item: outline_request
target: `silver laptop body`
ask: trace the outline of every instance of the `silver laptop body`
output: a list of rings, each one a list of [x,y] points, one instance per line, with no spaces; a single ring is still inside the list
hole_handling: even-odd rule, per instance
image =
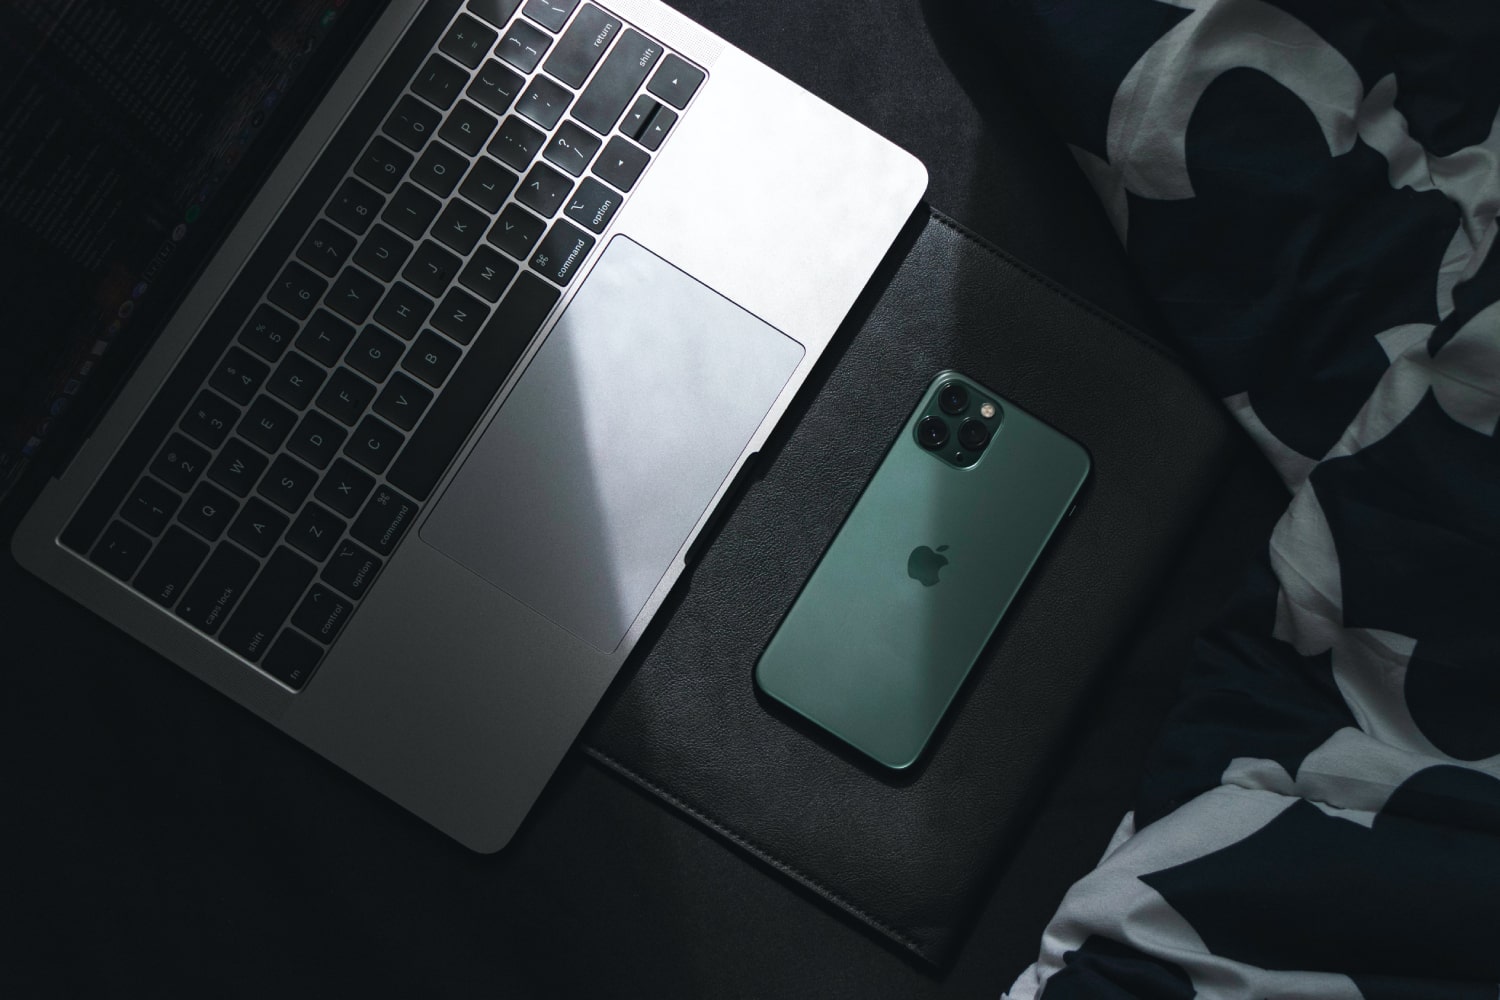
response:
[[[582,262],[547,263],[575,269],[556,305],[388,556],[302,689],[278,681],[58,540],[64,528],[294,191],[423,6],[413,0],[396,0],[379,21],[75,459],[40,495],[13,540],[20,564],[462,843],[485,853],[505,846],[682,571],[697,535],[798,391],[924,191],[927,174],[915,159],[656,0],[609,0],[596,5],[707,73],[670,133]]]

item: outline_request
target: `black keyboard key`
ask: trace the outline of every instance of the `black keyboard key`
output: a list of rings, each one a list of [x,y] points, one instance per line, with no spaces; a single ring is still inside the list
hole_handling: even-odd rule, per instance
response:
[[[124,519],[150,536],[159,535],[167,526],[181,502],[181,497],[175,492],[149,476],[141,479],[127,498],[119,513]]]
[[[260,483],[259,493],[277,507],[289,513],[295,513],[318,480],[317,474],[306,466],[285,454],[276,458]]]
[[[345,269],[328,294],[327,306],[354,324],[362,323],[369,315],[384,292],[384,286],[356,268],[350,267]]]
[[[310,410],[301,420],[288,439],[286,450],[316,468],[324,469],[337,453],[347,435],[347,431],[322,413]]]
[[[377,475],[383,472],[401,448],[403,437],[401,433],[373,417],[366,417],[352,435],[344,450],[344,454],[369,471]]]
[[[531,23],[517,19],[499,42],[495,54],[521,72],[528,74],[536,67],[550,44],[550,37]]]
[[[433,387],[440,387],[461,356],[461,351],[451,343],[431,332],[424,332],[415,343],[402,361],[402,367]]]
[[[545,230],[545,223],[516,205],[510,205],[502,213],[486,238],[508,254],[519,260],[528,259]]]
[[[561,118],[572,100],[572,94],[565,88],[546,77],[540,75],[534,78],[516,105],[516,110],[536,124],[544,131],[550,131]]]
[[[504,114],[510,107],[525,85],[525,78],[510,68],[492,59],[481,68],[466,92],[467,96],[497,114]]]
[[[128,581],[147,554],[151,542],[146,536],[117,520],[107,528],[90,554],[90,558],[93,563],[119,579]]]
[[[426,241],[418,249],[403,272],[403,277],[432,296],[440,296],[454,280],[463,263],[459,258],[432,241]]]
[[[488,148],[489,153],[518,171],[525,170],[542,149],[546,140],[545,134],[528,124],[519,117],[512,115],[505,120]]]
[[[471,69],[477,67],[487,55],[498,37],[498,32],[471,17],[461,15],[448,30],[439,45],[440,51]]]
[[[498,301],[517,269],[515,264],[487,246],[481,246],[473,255],[459,277],[459,283],[490,303]]]
[[[283,359],[267,384],[267,391],[295,409],[304,409],[309,405],[326,377],[326,371],[312,360],[297,352],[290,352]]]
[[[254,558],[227,542],[217,546],[192,585],[184,595],[176,610],[178,615],[200,630],[211,635],[220,627],[239,600],[259,567]]]
[[[354,607],[353,603],[320,584],[314,584],[293,615],[292,624],[303,632],[326,645],[335,639]]]
[[[387,487],[380,487],[371,497],[364,510],[350,529],[351,537],[370,547],[378,555],[389,556],[416,516],[418,509],[416,503]]]
[[[259,305],[239,335],[240,343],[267,362],[275,363],[295,336],[297,331],[297,324],[286,316],[266,305]]]
[[[668,54],[662,61],[660,67],[652,77],[647,87],[649,91],[679,110],[684,109],[705,78],[704,72],[674,54]]]
[[[422,386],[405,375],[398,373],[388,383],[374,404],[374,412],[403,430],[410,431],[433,398],[432,391]]]
[[[652,115],[647,125],[641,129],[639,134],[633,137],[648,149],[654,151],[659,149],[667,134],[678,119],[677,113],[669,108],[662,106],[658,106]]]
[[[470,252],[484,233],[490,221],[485,214],[460,200],[451,200],[433,225],[431,233],[433,237],[462,256]]]
[[[232,651],[253,663],[263,655],[296,606],[315,573],[316,566],[286,548],[279,548],[269,560],[246,592],[219,636],[219,641]]]
[[[523,272],[475,341],[465,357],[389,471],[387,479],[399,491],[420,501],[426,499],[525,349],[538,332],[561,293],[536,276]]]
[[[561,30],[567,19],[576,7],[579,0],[527,0],[522,13],[554,33]]]
[[[487,21],[496,28],[503,28],[520,5],[520,0],[470,0],[466,7],[470,12]]]
[[[215,541],[230,524],[239,505],[230,495],[207,482],[199,484],[182,507],[178,520],[186,527],[209,541]]]
[[[472,340],[488,316],[490,307],[459,288],[452,288],[432,316],[432,325],[459,343],[466,344]]]
[[[574,116],[587,126],[602,135],[608,134],[614,127],[661,54],[661,46],[633,29],[626,29],[613,49],[605,59],[574,109]]]
[[[362,235],[378,215],[385,202],[384,196],[360,181],[349,177],[343,183],[330,202],[326,210],[329,218],[357,235]]]
[[[599,177],[622,191],[630,191],[649,161],[649,156],[635,145],[618,136],[610,139],[602,155],[595,165],[594,172]]]
[[[467,171],[469,163],[462,155],[443,144],[432,144],[423,154],[412,171],[411,179],[439,198],[446,198],[454,189]]]
[[[551,280],[566,286],[577,272],[578,266],[587,256],[595,242],[594,238],[567,221],[559,220],[553,226],[538,248],[531,261],[531,266]]]
[[[376,136],[354,169],[357,175],[387,194],[393,191],[413,162],[412,155],[382,136]]]
[[[272,303],[299,319],[305,318],[328,287],[328,281],[297,262],[289,262],[269,290],[268,298]]]
[[[239,417],[239,409],[213,392],[204,389],[196,398],[181,421],[181,428],[185,433],[210,449],[215,449],[221,444]]]
[[[208,478],[242,499],[250,493],[268,464],[268,459],[239,438],[232,438],[222,448],[209,470]]]
[[[432,55],[411,82],[411,91],[440,109],[447,110],[469,82],[469,74],[464,69],[439,55]]]
[[[149,468],[152,475],[167,483],[184,494],[189,490],[209,463],[210,455],[208,451],[179,434],[172,434]]]
[[[281,445],[296,422],[296,413],[266,396],[262,395],[256,399],[237,428],[239,435],[268,453],[274,453]]]
[[[440,208],[440,202],[413,184],[408,183],[403,185],[380,218],[395,229],[413,239],[420,239]]]
[[[268,555],[289,524],[289,518],[260,499],[253,497],[248,500],[230,528],[228,537],[261,557]]]
[[[363,596],[381,567],[382,561],[359,545],[347,540],[336,546],[334,554],[322,571],[321,578],[339,592],[356,601]]]
[[[375,313],[375,321],[404,340],[410,340],[415,334],[432,310],[434,305],[432,301],[404,283],[397,282],[390,290]]]
[[[658,111],[661,106],[658,102],[648,95],[643,94],[638,97],[625,117],[620,124],[619,129],[622,134],[636,140],[646,129],[653,115]]]
[[[357,240],[323,219],[318,219],[297,250],[298,258],[329,278],[336,275],[354,249]]]
[[[308,503],[287,534],[287,542],[316,562],[321,562],[327,558],[346,528],[345,522],[316,503]]]
[[[376,393],[373,386],[345,368],[340,368],[334,373],[319,396],[316,405],[321,410],[347,426],[352,426],[364,412]]]
[[[439,133],[441,139],[472,157],[480,152],[498,123],[498,119],[468,101],[460,101],[448,117]]]
[[[331,367],[340,358],[355,333],[352,326],[325,310],[317,310],[306,323],[296,342],[299,349],[325,366]]]
[[[582,176],[601,146],[601,140],[573,122],[569,120],[561,126],[548,144],[544,153],[546,159],[575,177]]]
[[[586,178],[579,186],[565,210],[566,216],[582,224],[595,233],[601,233],[609,223],[623,199],[621,195],[593,178]]]
[[[542,163],[537,163],[522,182],[517,198],[522,203],[544,217],[549,217],[556,213],[572,190],[573,182],[569,177]]]
[[[355,263],[381,280],[388,281],[394,278],[412,249],[412,243],[385,226],[377,224],[361,244],[354,257]]]
[[[586,4],[559,41],[544,67],[547,73],[574,89],[581,86],[616,36],[621,26],[620,21],[592,4]]]
[[[315,493],[317,500],[346,517],[353,517],[359,510],[374,484],[373,478],[346,460],[339,459],[320,482]]]
[[[231,347],[221,359],[209,381],[210,386],[236,403],[243,405],[248,403],[271,370],[267,366],[237,347]]]
[[[260,667],[269,675],[294,690],[301,690],[314,671],[322,654],[321,648],[290,628],[283,631],[271,647]]]
[[[177,526],[173,526],[155,547],[135,578],[134,585],[137,590],[161,606],[169,608],[176,602],[209,552],[209,545]]]
[[[473,166],[459,189],[461,195],[491,215],[498,211],[518,181],[518,176],[487,157],[481,157]]]
[[[410,95],[403,95],[384,124],[383,132],[411,151],[419,151],[441,124],[442,115]]]
[[[365,328],[351,347],[345,359],[349,366],[375,382],[382,382],[390,372],[400,358],[404,346],[401,341],[373,325]]]

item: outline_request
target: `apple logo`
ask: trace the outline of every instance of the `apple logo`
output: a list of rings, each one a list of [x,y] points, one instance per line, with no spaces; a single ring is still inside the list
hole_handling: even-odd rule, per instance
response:
[[[908,576],[920,582],[925,588],[938,584],[941,569],[949,563],[948,558],[940,554],[948,549],[948,545],[939,545],[936,550],[924,545],[916,547],[910,554],[907,565]]]

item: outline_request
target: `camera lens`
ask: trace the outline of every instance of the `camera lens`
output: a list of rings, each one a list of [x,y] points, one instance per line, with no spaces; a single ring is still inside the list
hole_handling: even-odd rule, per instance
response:
[[[979,420],[969,419],[962,424],[958,433],[958,440],[963,447],[972,451],[980,451],[988,444],[990,436],[988,430]]]
[[[955,415],[961,414],[967,409],[969,401],[969,394],[965,386],[956,382],[949,382],[941,387],[938,394],[938,402],[941,409],[948,414]]]
[[[918,442],[924,447],[930,449],[935,449],[940,447],[948,440],[949,432],[946,422],[941,418],[935,415],[930,415],[923,418],[919,423],[917,429]]]

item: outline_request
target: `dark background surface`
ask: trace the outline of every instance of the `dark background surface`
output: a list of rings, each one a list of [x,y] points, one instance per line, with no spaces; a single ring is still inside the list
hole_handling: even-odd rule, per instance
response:
[[[957,963],[944,973],[917,966],[789,882],[576,754],[569,757],[510,848],[495,857],[473,855],[18,570],[7,553],[0,562],[0,623],[7,683],[0,722],[0,769],[10,850],[1,887],[15,928],[0,947],[0,989],[12,995],[380,995],[861,997],[996,996],[1036,954],[1038,936],[1069,884],[1092,866],[1128,804],[1138,766],[1190,654],[1192,637],[1235,587],[1244,557],[1262,543],[1284,500],[1279,484],[1246,445],[1171,583],[1079,720],[1078,735],[1032,829],[1003,865]],[[1067,151],[1026,114],[1026,101],[987,58],[984,41],[913,0],[772,0],[757,4],[677,0],[678,8],[922,158],[931,172],[930,203],[1074,291],[1148,331],[1153,326],[1108,226]],[[943,38],[983,107],[983,115],[940,56],[933,35]],[[0,510],[0,529],[8,539],[35,481]]]

